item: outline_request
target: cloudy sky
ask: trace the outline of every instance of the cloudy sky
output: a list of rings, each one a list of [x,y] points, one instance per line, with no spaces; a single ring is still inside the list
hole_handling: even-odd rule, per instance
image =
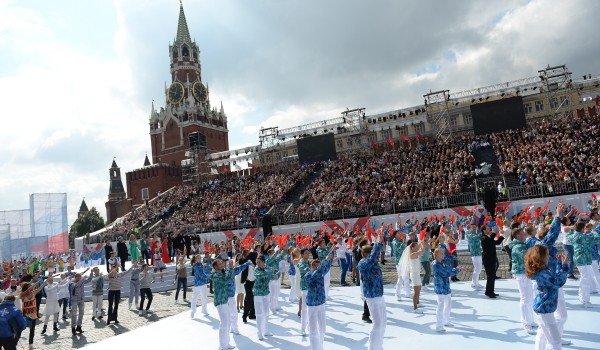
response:
[[[368,115],[420,104],[424,93],[444,89],[458,91],[532,76],[548,65],[567,64],[576,79],[586,74],[600,75],[597,16],[600,11],[600,2],[592,0],[555,1],[543,0],[484,1],[334,0],[279,1],[271,0],[185,0],[184,7],[190,32],[200,47],[203,78],[209,85],[213,104],[222,101],[229,120],[231,148],[257,144],[260,126],[287,127],[338,116],[343,109],[365,107]],[[123,173],[141,166],[150,146],[147,125],[152,99],[157,107],[165,105],[164,84],[169,79],[168,46],[176,34],[179,5],[177,0],[52,0],[0,0],[0,113],[3,124],[0,130],[0,210],[28,208],[28,194],[40,192],[68,192],[69,222],[73,222],[82,197],[105,216],[104,204],[108,191],[109,168],[114,155]]]

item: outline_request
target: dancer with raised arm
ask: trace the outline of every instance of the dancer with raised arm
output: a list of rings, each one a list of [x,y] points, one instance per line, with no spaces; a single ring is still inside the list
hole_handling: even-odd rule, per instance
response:
[[[323,346],[326,327],[325,306],[326,298],[325,294],[324,277],[330,270],[333,259],[334,252],[338,247],[334,247],[332,251],[328,254],[322,264],[318,259],[311,261],[311,271],[305,274],[305,278],[308,285],[306,304],[307,303],[310,332],[310,344],[312,350],[322,350]]]
[[[268,331],[269,299],[269,283],[277,274],[277,272],[266,266],[264,257],[260,255],[256,258],[257,266],[254,271],[255,277],[255,282],[253,287],[254,303],[256,312],[257,326],[257,331],[259,340],[264,340],[266,337],[274,335]]]
[[[478,228],[476,223],[473,222],[469,224],[469,227],[466,233],[468,244],[469,251],[471,255],[471,259],[473,264],[473,268],[471,288],[478,290],[485,288],[479,283],[479,279],[482,269],[482,252],[481,241],[482,233]]]
[[[381,350],[383,345],[383,339],[385,334],[386,322],[386,308],[385,301],[383,297],[383,279],[379,259],[382,246],[381,244],[382,234],[380,233],[375,235],[374,240],[375,242],[373,246],[367,245],[362,248],[362,254],[363,258],[358,265],[363,293],[371,315],[372,321],[372,327],[369,336],[369,350]]]
[[[207,285],[212,269],[211,264],[204,264],[202,258],[202,254],[198,254],[193,257],[191,262],[193,271],[194,279],[194,283],[193,294],[191,302],[191,318],[195,318],[194,317],[197,307],[197,302],[199,295],[201,299],[202,310],[201,311],[203,315],[208,316],[207,304],[208,302],[208,292]]]
[[[445,257],[445,251],[441,248],[437,248],[434,252],[434,257],[435,259],[432,266],[434,277],[434,291],[437,297],[436,322],[436,332],[446,332],[445,326],[452,326],[449,320],[451,309],[451,300],[450,277],[459,273],[461,270],[452,266]]]
[[[528,249],[525,243],[527,235],[522,228],[515,228],[512,232],[512,240],[509,244],[509,247],[512,253],[511,255],[512,265],[511,273],[516,281],[520,295],[520,302],[521,322],[525,330],[530,334],[536,334],[532,308],[533,292],[533,283],[525,274],[525,255]]]
[[[229,329],[231,333],[235,334],[239,334],[238,323],[238,311],[236,305],[236,278],[247,268],[252,264],[250,261],[248,261],[241,265],[239,265],[239,260],[235,262],[238,265],[234,265],[234,260],[230,259],[227,263],[229,269],[233,271],[231,277],[227,282],[227,286],[228,306],[230,314],[230,325]]]
[[[537,284],[538,292],[534,299],[533,310],[537,313],[540,324],[539,330],[536,337],[535,350],[544,350],[549,342],[553,350],[558,350],[562,349],[561,340],[561,331],[558,320],[553,313],[556,311],[558,303],[558,290],[565,284],[569,268],[567,255],[561,254],[554,257],[560,259],[562,264],[550,263],[550,250],[545,246],[540,244],[533,247],[525,254],[526,273],[527,277],[535,280]]]

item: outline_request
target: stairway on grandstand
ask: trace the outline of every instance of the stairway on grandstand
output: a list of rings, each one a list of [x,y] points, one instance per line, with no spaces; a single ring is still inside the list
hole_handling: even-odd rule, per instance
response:
[[[303,180],[298,182],[291,190],[286,193],[285,202],[273,206],[267,213],[268,214],[275,218],[288,214],[294,213],[294,208],[299,205],[301,196],[304,192],[314,181],[320,177],[323,167],[321,163],[315,164],[314,171],[308,177]]]

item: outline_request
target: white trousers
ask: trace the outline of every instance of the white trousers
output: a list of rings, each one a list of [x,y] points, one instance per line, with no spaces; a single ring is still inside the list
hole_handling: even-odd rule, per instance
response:
[[[471,259],[472,259],[473,267],[472,281],[472,285],[476,286],[480,286],[479,282],[479,278],[482,270],[482,257],[480,256],[472,256]]]
[[[325,296],[327,300],[329,298],[329,294],[331,275],[329,270],[324,276],[324,282]]]
[[[558,291],[557,309],[554,313],[554,316],[557,322],[559,329],[561,340],[562,338],[563,330],[568,317],[567,312],[565,298],[565,294],[562,286]]]
[[[309,331],[310,344],[312,350],[323,350],[323,346],[325,333],[326,329],[326,312],[325,303],[317,306],[308,306],[308,315],[310,328]]]
[[[303,290],[301,291],[302,295],[301,316],[301,332],[305,332],[307,328],[309,321],[308,310],[306,302],[307,294],[307,290]]]
[[[237,306],[237,302],[235,297],[229,297],[228,300],[228,306],[230,314],[230,331],[234,331],[239,332],[238,327],[238,317]]]
[[[449,318],[451,310],[451,294],[437,294],[436,323],[436,328],[442,328],[449,323]]]
[[[396,296],[399,297],[402,295],[402,291],[404,291],[404,295],[407,297],[411,297],[410,288],[410,282],[409,275],[408,273],[403,276],[401,276],[400,268],[400,264],[397,264],[396,266],[398,277],[398,279],[396,285]]]
[[[256,315],[257,327],[258,338],[263,340],[268,331],[268,327],[269,305],[269,293],[265,296],[254,296],[254,303]]]
[[[592,260],[593,283],[591,290],[596,292],[600,292],[600,278],[599,261],[597,260]]]
[[[295,293],[296,277],[296,275],[289,275],[290,284],[291,288],[290,287],[290,292],[288,300],[291,303],[296,302],[298,299]]]
[[[219,330],[219,349],[227,349],[229,344],[230,336],[229,337],[230,325],[230,310],[228,304],[221,304],[216,307],[217,309],[220,321]]]
[[[368,305],[371,316],[372,322],[372,327],[369,336],[369,343],[368,350],[382,350],[385,331],[387,319],[386,312],[386,307],[385,302],[383,297],[377,297],[375,298],[366,298],[367,305]]]
[[[207,297],[208,292],[207,290],[207,286],[205,283],[204,285],[198,286],[194,286],[193,289],[193,296],[191,302],[191,309],[192,317],[193,317],[196,311],[197,307],[197,303],[198,295],[199,297],[200,295],[202,308],[201,311],[204,314],[208,314],[207,307],[208,300]]]
[[[590,302],[590,293],[593,281],[593,273],[591,265],[586,265],[584,266],[577,266],[581,276],[580,278],[579,293],[579,299],[582,303],[586,303]]]
[[[561,332],[554,314],[552,313],[543,313],[541,314],[536,314],[539,324],[539,328],[537,332],[535,344],[535,350],[545,350],[548,343],[551,345],[553,350],[558,350],[562,349],[561,340]]]
[[[532,281],[523,274],[517,274],[513,277],[516,279],[520,295],[520,301],[521,323],[525,326],[532,326],[534,323],[534,319],[532,306],[533,296],[533,286]]]
[[[92,309],[93,316],[98,317],[102,315],[102,313],[103,295],[92,295],[92,300],[93,304]]]
[[[271,280],[269,283],[269,287],[270,297],[269,302],[270,300],[270,308],[273,313],[274,313],[278,310],[279,306],[278,305],[278,301],[280,293],[280,289],[281,287],[279,278],[275,280]]]

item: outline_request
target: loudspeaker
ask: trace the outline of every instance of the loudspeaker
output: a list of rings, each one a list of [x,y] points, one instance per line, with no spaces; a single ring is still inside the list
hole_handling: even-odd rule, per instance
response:
[[[271,215],[267,214],[265,216],[264,214],[262,221],[262,225],[264,237],[265,240],[273,233],[272,228],[272,219]]]

